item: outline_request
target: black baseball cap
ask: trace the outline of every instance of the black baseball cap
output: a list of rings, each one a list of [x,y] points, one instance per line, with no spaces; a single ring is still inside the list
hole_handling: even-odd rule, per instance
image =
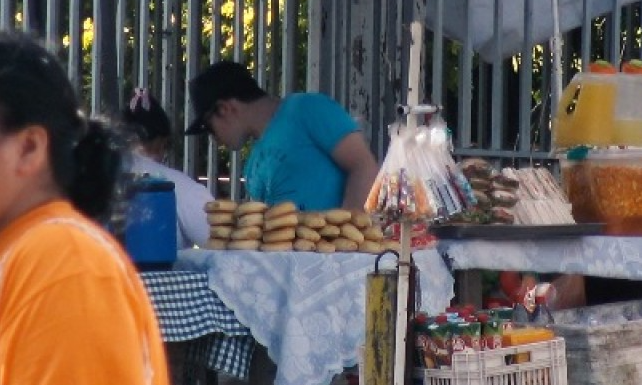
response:
[[[265,91],[261,89],[249,70],[243,65],[236,62],[228,61],[220,61],[211,65],[203,72],[189,81],[189,90],[191,101],[196,117],[186,130],[184,135],[198,135],[205,134],[210,132],[206,120],[206,115],[214,110],[217,101],[235,98],[241,101],[249,101],[265,95]]]

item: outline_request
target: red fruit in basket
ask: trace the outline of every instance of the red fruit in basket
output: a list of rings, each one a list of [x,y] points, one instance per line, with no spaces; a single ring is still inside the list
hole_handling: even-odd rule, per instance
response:
[[[613,74],[617,73],[617,69],[609,62],[605,60],[597,60],[589,64],[589,72],[593,73],[608,74]]]

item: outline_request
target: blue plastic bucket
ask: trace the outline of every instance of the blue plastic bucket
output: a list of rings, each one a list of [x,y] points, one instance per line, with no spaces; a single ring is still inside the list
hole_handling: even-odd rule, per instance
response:
[[[125,247],[134,263],[147,269],[154,266],[168,268],[177,258],[177,228],[175,187],[173,182],[163,179],[148,177],[144,177],[135,181],[131,187],[130,193],[132,197],[129,201],[125,233]]]

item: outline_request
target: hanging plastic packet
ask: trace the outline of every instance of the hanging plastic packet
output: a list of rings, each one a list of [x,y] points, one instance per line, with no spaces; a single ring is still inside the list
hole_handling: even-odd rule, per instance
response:
[[[474,194],[473,189],[468,180],[457,166],[451,154],[453,146],[450,133],[444,120],[440,115],[436,114],[432,116],[427,129],[431,140],[430,143],[432,150],[439,159],[446,171],[448,179],[455,189],[460,200],[467,209],[477,204],[477,200]]]
[[[453,205],[448,193],[444,191],[445,180],[440,174],[435,159],[428,149],[422,135],[418,135],[413,138],[415,141],[413,151],[408,151],[408,155],[411,162],[415,164],[415,168],[420,171],[419,176],[426,193],[427,202],[435,214],[430,219],[434,221],[442,220],[447,218],[453,209]]]
[[[425,187],[418,176],[416,163],[409,160],[407,154],[415,151],[416,142],[404,124],[397,122],[389,126],[390,136],[389,148],[381,168],[364,206],[366,212],[379,214],[386,219],[394,221],[405,220],[415,221],[429,217],[433,217],[435,213],[428,201]]]
[[[436,209],[437,216],[431,218],[433,222],[439,222],[447,220],[452,216],[462,212],[467,203],[456,181],[457,177],[455,164],[451,157],[448,145],[449,137],[444,123],[441,128],[433,123],[432,127],[423,126],[419,127],[413,136],[416,143],[416,152],[408,152],[409,158],[419,164],[420,175],[431,201]],[[461,186],[462,190],[468,186],[465,177]],[[443,120],[434,120],[430,122],[443,122]]]

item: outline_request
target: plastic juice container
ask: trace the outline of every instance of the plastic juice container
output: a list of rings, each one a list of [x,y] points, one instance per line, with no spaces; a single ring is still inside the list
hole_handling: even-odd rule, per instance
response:
[[[503,347],[502,346],[502,321],[497,318],[492,318],[487,314],[481,314],[480,313],[478,317],[481,325],[481,347],[480,345],[481,350],[491,350]]]
[[[446,315],[440,315],[436,317],[435,322],[428,327],[428,336],[431,342],[431,348],[434,349],[434,354],[437,364],[440,368],[445,367],[449,367],[451,364],[451,356],[450,352],[452,343],[451,339],[452,333],[451,325],[448,321]]]
[[[578,73],[563,92],[554,121],[554,143],[556,147],[569,147],[582,144],[601,145],[605,146],[613,144],[614,121],[617,90],[616,75],[604,74]]]
[[[429,318],[424,315],[415,318],[414,323],[415,351],[415,356],[416,358],[415,365],[419,367],[423,367],[431,369],[437,368],[437,362],[435,354],[436,350],[437,350],[429,335],[428,329],[432,322]]]
[[[642,145],[642,110],[640,107],[640,100],[642,100],[642,75],[638,74],[628,74],[622,73],[617,75],[617,98],[615,106],[613,140],[615,145],[636,146]]]
[[[614,129],[613,138],[614,142],[623,145],[638,146],[642,146],[642,120],[616,120],[614,123]]]

